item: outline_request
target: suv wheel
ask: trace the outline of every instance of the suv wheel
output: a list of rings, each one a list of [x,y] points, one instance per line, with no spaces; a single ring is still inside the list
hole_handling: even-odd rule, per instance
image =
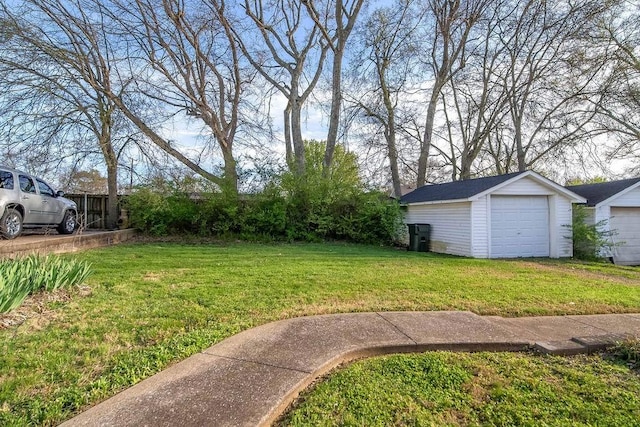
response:
[[[22,232],[23,228],[23,218],[19,211],[15,209],[11,208],[7,209],[0,220],[0,231],[3,237],[10,239],[14,239],[19,236]]]
[[[76,217],[75,213],[71,211],[66,211],[62,221],[59,225],[57,229],[60,234],[72,234],[75,230],[77,224]]]

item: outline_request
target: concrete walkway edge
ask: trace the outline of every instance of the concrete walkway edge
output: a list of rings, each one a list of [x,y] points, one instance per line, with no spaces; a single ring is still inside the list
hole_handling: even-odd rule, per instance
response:
[[[182,361],[99,404],[63,424],[67,426],[256,426],[270,425],[279,417],[305,388],[338,365],[357,359],[395,353],[411,353],[440,350],[477,352],[482,351],[523,351],[533,349],[546,353],[559,354],[587,353],[600,350],[628,337],[640,337],[640,314],[507,318],[492,316],[479,316],[470,312],[393,312],[340,314],[303,317],[273,322],[242,332]]]
[[[132,239],[136,233],[134,229],[122,229],[124,230],[106,231],[97,231],[89,230],[81,232],[77,232],[73,235],[41,234],[34,234],[22,236],[14,240],[4,240],[0,239],[0,258],[12,258],[34,254],[46,255],[53,253],[64,253],[109,246],[125,242]]]

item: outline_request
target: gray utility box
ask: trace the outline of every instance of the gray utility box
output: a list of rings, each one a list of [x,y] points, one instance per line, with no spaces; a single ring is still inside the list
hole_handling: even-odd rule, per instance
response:
[[[408,250],[410,251],[425,252],[429,252],[430,240],[430,234],[431,228],[430,224],[408,224],[410,240]]]

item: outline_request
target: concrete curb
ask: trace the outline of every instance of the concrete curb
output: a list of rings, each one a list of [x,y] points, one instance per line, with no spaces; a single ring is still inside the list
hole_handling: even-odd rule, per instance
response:
[[[52,253],[63,253],[94,248],[114,245],[132,239],[136,233],[134,229],[123,229],[125,230],[107,231],[87,231],[66,236],[60,235],[32,235],[22,236],[14,240],[0,240],[0,258],[7,257],[11,257],[33,254],[39,254],[44,255]]]
[[[355,313],[304,317],[274,322],[251,329],[231,337],[147,379],[66,422],[63,426],[197,426],[204,425],[227,426],[266,426],[276,420],[306,387],[338,365],[357,359],[395,353],[411,353],[440,350],[477,352],[482,351],[521,351],[533,349],[547,353],[560,354],[588,353],[608,346],[625,337],[640,337],[640,314],[519,318],[484,317],[468,312],[386,312],[382,313]]]

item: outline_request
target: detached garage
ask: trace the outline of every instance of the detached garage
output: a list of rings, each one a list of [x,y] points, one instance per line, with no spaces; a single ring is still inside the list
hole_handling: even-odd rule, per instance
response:
[[[571,191],[575,192],[586,199],[587,221],[592,224],[601,224],[602,231],[613,231],[611,238],[613,246],[612,252],[603,254],[608,257],[612,257],[614,262],[621,265],[640,265],[640,178],[634,178],[625,180],[566,187]]]
[[[435,252],[482,258],[548,257],[556,258],[572,256],[571,226],[572,218],[572,203],[585,203],[584,198],[532,171],[527,171],[504,175],[454,182],[444,184],[423,186],[402,197],[401,201],[406,207],[405,224],[423,223],[431,225],[430,249]]]

